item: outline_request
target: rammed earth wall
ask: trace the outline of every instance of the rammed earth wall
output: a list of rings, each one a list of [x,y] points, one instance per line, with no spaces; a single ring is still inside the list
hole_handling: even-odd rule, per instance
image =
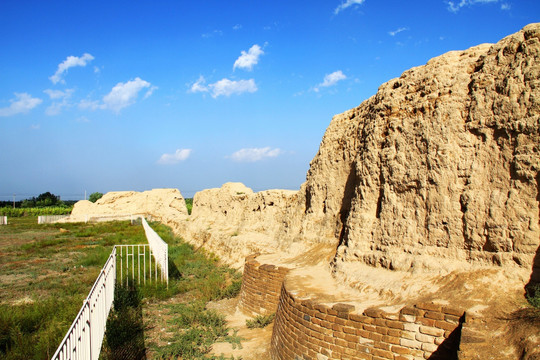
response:
[[[285,275],[289,272],[289,269],[268,264],[262,265],[255,260],[256,255],[247,256],[244,268],[243,279],[240,296],[239,308],[244,312],[254,315],[275,313],[277,309],[279,300],[280,292]]]

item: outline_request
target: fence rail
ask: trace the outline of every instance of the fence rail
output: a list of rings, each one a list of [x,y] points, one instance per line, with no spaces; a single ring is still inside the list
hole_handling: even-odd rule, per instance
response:
[[[154,255],[157,262],[161,267],[162,271],[162,276],[161,280],[167,283],[168,287],[168,244],[163,241],[159,236],[148,224],[146,220],[142,217],[142,224],[150,247]]]
[[[114,297],[114,290],[116,279],[116,247],[112,252],[84,302],[82,307],[74,321],[57,350],[51,359],[56,360],[68,360],[72,359],[91,360],[98,360],[105,331],[106,321],[113,303]]]
[[[8,223],[7,216],[0,216],[0,225],[7,225]]]
[[[57,222],[59,220],[69,217],[69,215],[42,215],[38,216],[38,224],[48,224]]]
[[[82,307],[51,360],[98,360],[105,332],[106,322],[114,301],[114,291],[116,283],[129,285],[131,278],[131,283],[146,284],[146,281],[159,281],[168,282],[168,246],[147,223],[143,217],[142,221],[149,244],[131,245],[115,245],[107,261],[102,269]]]

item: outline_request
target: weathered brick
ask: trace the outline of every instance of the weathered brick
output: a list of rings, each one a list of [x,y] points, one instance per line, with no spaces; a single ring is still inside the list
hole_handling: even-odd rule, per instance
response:
[[[381,357],[385,359],[393,359],[394,357],[392,352],[386,350],[374,348],[373,351],[373,355]]]
[[[341,303],[337,303],[332,306],[332,309],[338,312],[344,312],[348,313],[353,311],[355,310],[355,306],[353,305]]]
[[[438,320],[444,320],[450,323],[457,324],[459,324],[460,317],[451,315],[444,315],[444,318]],[[466,321],[469,322],[471,321]]]
[[[437,337],[443,336],[444,334],[444,330],[436,328],[437,327],[420,326],[420,330],[419,328],[420,333]]]
[[[385,342],[389,344],[399,345],[400,343],[400,338],[396,337],[394,337],[386,335],[386,336],[383,337],[383,342]]]
[[[326,314],[327,310],[329,309],[328,306],[321,304],[316,304],[314,307],[314,308],[322,313]]]
[[[438,346],[433,343],[423,343],[422,346],[422,350],[427,351],[432,353],[436,351],[438,347]]]
[[[395,346],[395,345],[391,347],[391,351],[396,354],[404,355],[408,355],[411,354],[411,350],[407,348],[400,346]]]
[[[402,314],[401,313],[399,320],[403,322],[412,323],[416,321],[416,315]]]
[[[434,326],[435,322],[435,320],[433,319],[423,318],[419,318],[417,322],[423,325],[428,326]]]
[[[437,320],[444,320],[445,318],[445,316],[443,313],[439,312],[428,311],[424,316],[425,316],[425,318]],[[450,316],[451,315],[446,315],[446,316]]]
[[[380,309],[374,308],[367,308],[369,309],[365,309],[363,313],[364,315],[373,318],[378,318],[382,317],[382,312]]]
[[[420,327],[420,325],[419,324],[411,323],[403,323],[403,330],[414,332],[418,332]]]
[[[387,326],[391,328],[398,329],[404,329],[404,324],[402,322],[390,320],[387,320],[386,323]]]
[[[455,329],[458,325],[456,324],[449,323],[445,321],[435,321],[435,322],[434,326],[437,328],[451,331]]]
[[[350,314],[349,319],[355,322],[356,322],[364,324],[372,324],[374,319],[367,316],[358,314]]]
[[[460,309],[458,309],[447,307],[446,306],[442,308],[442,312],[448,315],[452,315],[460,317],[464,314],[464,311]]]
[[[414,340],[411,340],[402,338],[401,340],[400,338],[400,345],[405,347],[417,349],[421,349],[421,347],[422,343],[418,341]]]
[[[442,308],[442,306],[431,302],[432,303],[422,303],[416,304],[416,307],[423,310],[433,311],[437,312],[441,312]]]
[[[417,340],[424,343],[434,343],[434,337],[432,336],[418,333],[415,337],[416,339]]]
[[[382,316],[384,319],[391,320],[399,320],[400,316],[400,314],[398,313],[392,313],[382,312]]]

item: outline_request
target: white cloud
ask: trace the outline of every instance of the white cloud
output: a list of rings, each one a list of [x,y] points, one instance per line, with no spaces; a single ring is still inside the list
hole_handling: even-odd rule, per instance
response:
[[[237,25],[233,26],[233,30],[239,30],[243,27],[242,26],[241,24],[235,24]]]
[[[65,61],[59,64],[57,70],[54,75],[48,78],[55,84],[59,82],[64,82],[62,78],[63,73],[67,71],[70,67],[80,66],[84,67],[84,66],[88,65],[86,64],[95,58],[90,54],[86,53],[80,57],[72,56],[68,56]]]
[[[234,94],[241,94],[247,92],[252,93],[258,90],[254,80],[253,79],[245,80],[240,80],[236,81],[225,78],[214,83],[206,85],[206,82],[203,76],[200,76],[198,80],[192,85],[189,91],[194,93],[199,92],[209,92],[214,99],[220,96],[230,96]]]
[[[319,91],[321,87],[327,87],[334,86],[338,82],[347,78],[345,74],[340,70],[339,70],[329,74],[325,75],[323,82],[318,85],[314,88],[314,91],[317,92]]]
[[[278,148],[272,149],[269,147],[265,147],[263,148],[244,148],[237,151],[233,153],[230,157],[233,160],[239,162],[254,162],[259,161],[265,158],[271,158],[276,157],[284,153]]]
[[[502,3],[501,6],[501,10],[509,10],[511,9],[511,5],[507,3]]]
[[[148,89],[143,97],[145,99],[152,95],[152,94],[158,87],[152,85],[148,82],[138,77],[124,83],[120,82],[115,85],[108,94],[104,96],[101,103],[96,100],[84,99],[80,101],[78,105],[80,109],[90,109],[88,110],[106,109],[111,110],[117,113],[124,108],[134,104],[140,91],[148,87]]]
[[[211,92],[212,97],[216,98],[219,96],[229,96],[235,94],[241,94],[247,92],[252,93],[258,90],[255,83],[253,79],[246,80],[242,80],[234,81],[225,78],[221,80],[209,85]]]
[[[205,78],[201,75],[197,81],[191,86],[190,91],[191,92],[195,93],[198,92],[208,92],[209,90],[207,86],[204,84],[206,83]]]
[[[172,154],[168,154],[166,153],[162,155],[158,161],[159,164],[165,165],[169,165],[178,163],[187,159],[190,155],[192,151],[192,149],[178,149]]]
[[[244,69],[250,71],[252,70],[253,66],[257,64],[260,56],[264,54],[264,52],[259,45],[255,44],[247,51],[241,51],[240,57],[236,60],[234,64],[233,69],[239,68]]]
[[[40,124],[32,124],[30,127],[31,130],[39,130],[40,128]]]
[[[100,108],[100,105],[98,101],[95,101],[84,99],[80,101],[78,106],[79,106],[80,109],[85,109],[96,110]]]
[[[401,32],[409,30],[407,27],[403,27],[399,28],[393,31],[389,31],[388,33],[390,36],[394,36]]]
[[[456,13],[462,8],[466,6],[471,6],[477,4],[497,3],[500,0],[460,0],[459,2],[449,1],[447,1],[449,11]]]
[[[37,106],[42,103],[42,99],[37,98],[33,98],[30,94],[26,93],[14,93],[16,99],[11,99],[10,102],[11,103],[9,107],[0,108],[0,116],[10,116],[21,113],[26,113]]]
[[[341,4],[334,10],[334,14],[336,14],[336,15],[343,10],[344,10],[354,5],[359,5],[363,4],[365,0],[346,0]]]
[[[206,33],[202,34],[201,37],[206,38],[210,38],[216,36],[222,36],[223,34],[224,33],[220,30],[213,30],[213,31]]]
[[[43,91],[49,96],[51,100],[55,100],[45,111],[46,115],[52,116],[60,114],[63,108],[69,106],[68,100],[71,96],[75,89],[68,89],[64,91],[47,89]]]
[[[125,83],[118,83],[112,88],[111,92],[103,97],[103,103],[100,107],[104,109],[109,109],[118,113],[121,109],[134,104],[139,92],[145,88],[150,88],[149,93],[153,91],[150,83],[137,77],[133,80],[128,81]]]

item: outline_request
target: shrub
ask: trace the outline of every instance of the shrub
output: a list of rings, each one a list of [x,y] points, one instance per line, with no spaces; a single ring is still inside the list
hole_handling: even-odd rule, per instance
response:
[[[98,200],[103,196],[103,193],[97,192],[95,192],[91,194],[90,193],[89,200],[90,201],[94,203]]]
[[[246,322],[246,326],[250,329],[259,328],[263,328],[270,324],[274,320],[275,316],[275,313],[272,313],[272,314],[264,316],[265,315],[259,315],[255,317],[252,319],[247,319]]]
[[[534,307],[538,309],[540,309],[540,284],[533,284],[535,285],[531,285],[526,288],[526,297],[529,303]]]

